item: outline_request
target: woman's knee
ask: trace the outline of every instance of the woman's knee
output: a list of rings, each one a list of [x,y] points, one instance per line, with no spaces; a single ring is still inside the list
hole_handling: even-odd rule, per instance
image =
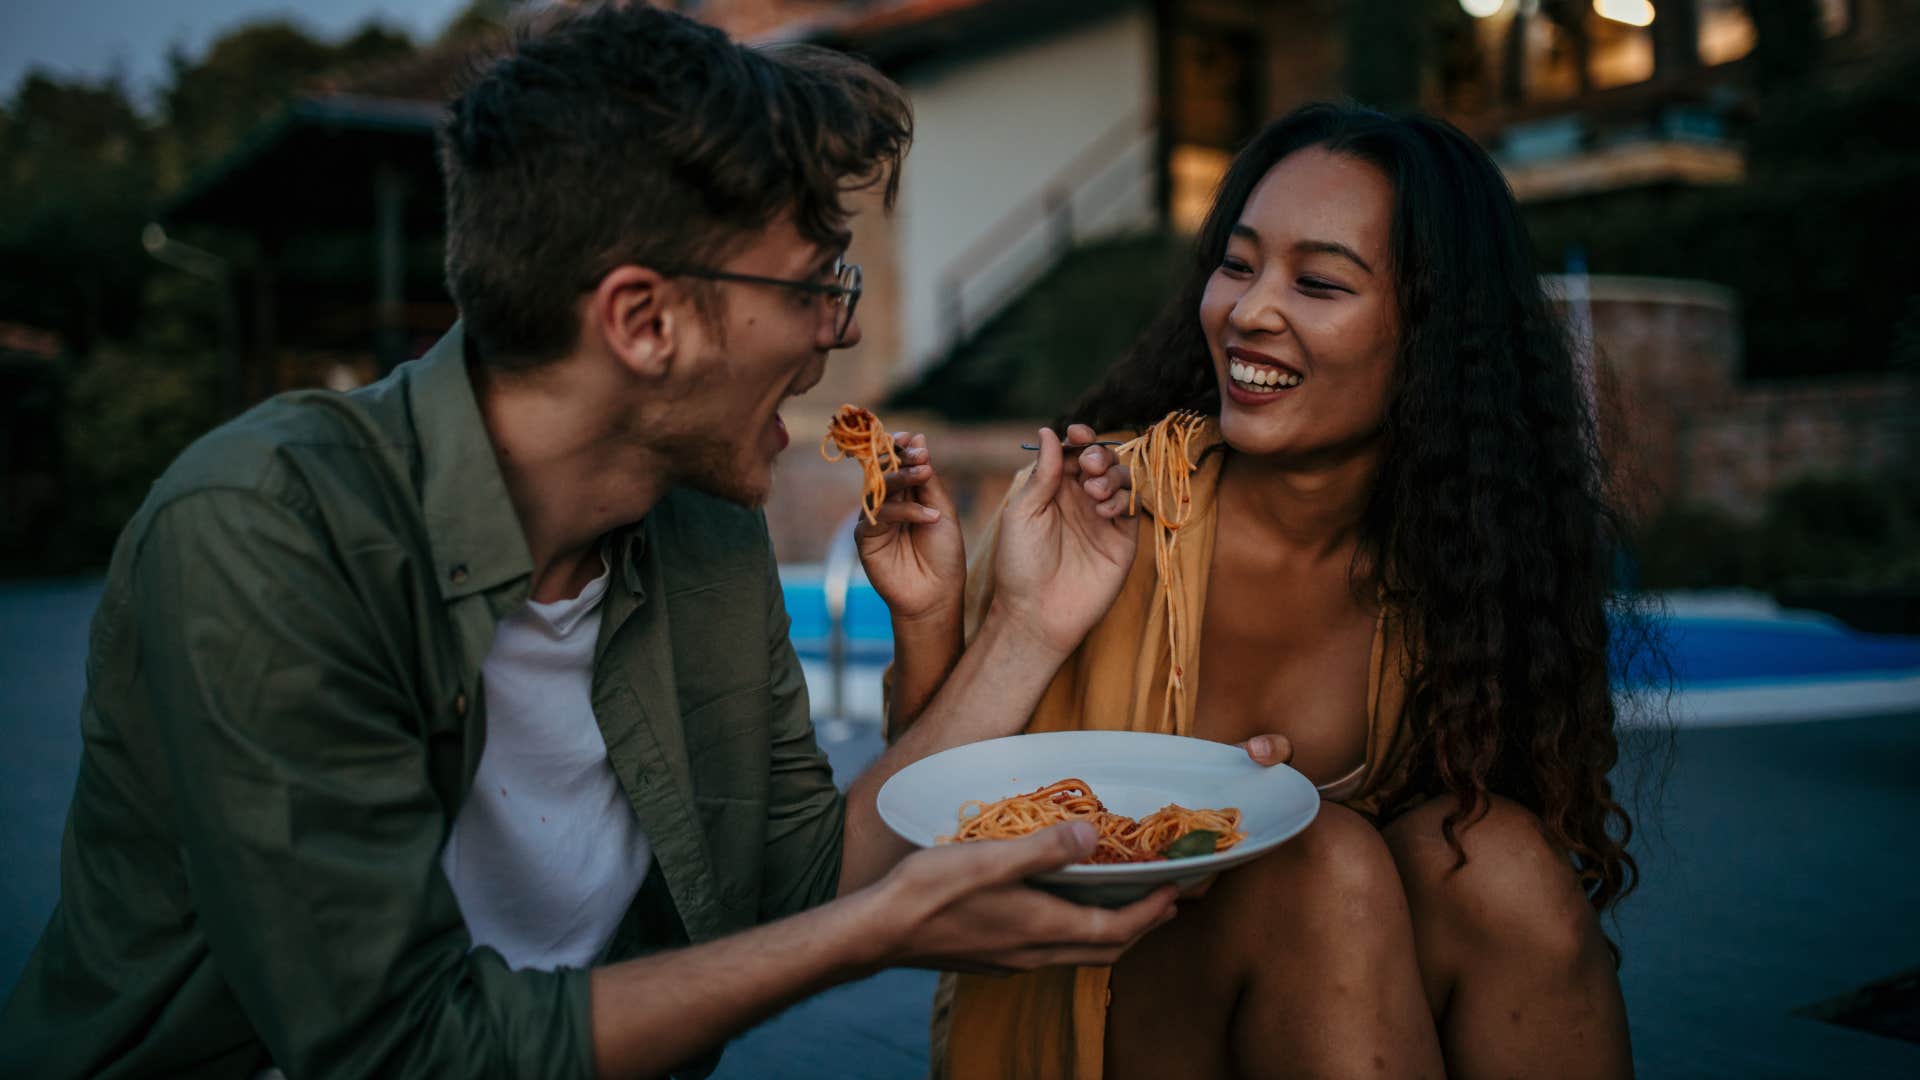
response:
[[[1595,916],[1565,851],[1551,840],[1537,817],[1513,801],[1493,795],[1483,816],[1455,824],[1456,849],[1447,839],[1441,826],[1456,804],[1450,797],[1433,800],[1401,816],[1383,831],[1418,924],[1443,921],[1451,933],[1479,947],[1506,947],[1524,953],[1538,963],[1575,965],[1589,959],[1597,944],[1604,951]]]
[[[1406,903],[1397,869],[1391,853],[1378,830],[1357,813],[1335,804],[1324,804],[1311,827],[1273,853],[1247,866],[1245,875],[1232,883],[1240,901],[1271,914],[1286,910],[1296,919],[1306,919],[1324,928],[1330,924],[1358,931],[1406,921]]]

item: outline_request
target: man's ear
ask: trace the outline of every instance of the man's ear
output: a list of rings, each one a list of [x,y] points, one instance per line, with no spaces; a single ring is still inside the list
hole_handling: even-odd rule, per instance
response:
[[[617,360],[633,374],[648,379],[660,379],[668,373],[683,343],[681,339],[687,324],[687,296],[662,275],[646,267],[625,264],[607,273],[586,300],[583,331],[599,337]]]

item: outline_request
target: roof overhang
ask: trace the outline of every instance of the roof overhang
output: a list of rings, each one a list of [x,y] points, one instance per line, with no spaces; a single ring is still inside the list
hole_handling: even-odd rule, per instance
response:
[[[944,61],[1047,35],[1121,10],[1145,6],[1145,0],[908,0],[875,8],[843,21],[806,25],[799,38],[860,55],[891,72],[925,61]]]
[[[1518,202],[1537,203],[1627,189],[1673,185],[1690,187],[1738,184],[1746,174],[1745,154],[1736,146],[1661,139],[1580,152],[1564,157],[1503,167]]]
[[[445,108],[433,102],[332,95],[298,98],[160,209],[164,223],[213,225],[271,234],[295,224],[301,229],[368,228],[376,217],[375,176],[385,172],[413,191],[433,192],[433,197],[405,200],[409,223],[439,227],[439,176],[433,136]]]

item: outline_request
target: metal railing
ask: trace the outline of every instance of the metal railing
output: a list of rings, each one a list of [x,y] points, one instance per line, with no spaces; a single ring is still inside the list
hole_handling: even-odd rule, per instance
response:
[[[1017,204],[947,265],[940,276],[941,318],[939,351],[944,352],[966,340],[1066,256],[1079,241],[1154,225],[1157,212],[1155,151],[1159,141],[1152,113],[1138,112],[1128,116],[1091,142],[1031,197]]]
[[[827,715],[820,721],[823,736],[830,742],[840,742],[850,738],[854,730],[854,723],[846,708],[846,680],[849,663],[849,637],[846,618],[848,598],[858,561],[855,531],[861,513],[857,511],[848,516],[835,531],[827,549],[823,575],[823,597],[828,618],[828,648],[829,694]]]

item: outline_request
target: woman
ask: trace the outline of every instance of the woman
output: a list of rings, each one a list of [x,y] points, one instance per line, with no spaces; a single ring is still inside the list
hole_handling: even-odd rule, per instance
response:
[[[1607,780],[1616,756],[1607,620],[1616,521],[1606,502],[1588,382],[1530,264],[1525,229],[1498,169],[1464,134],[1438,120],[1317,104],[1265,129],[1232,163],[1199,238],[1184,290],[1134,351],[1073,411],[1068,442],[1135,434],[1180,408],[1205,414],[1188,459],[1198,464],[1167,582],[1158,577],[1144,512],[1139,555],[1121,595],[1051,686],[1028,730],[1116,726],[1236,742],[1278,727],[1273,750],[1323,787],[1328,803],[1307,833],[1216,885],[1111,969],[1053,970],[1001,981],[963,977],[943,989],[935,1068],[955,1076],[1380,1075],[1626,1075],[1632,1068],[1614,955],[1597,918],[1633,886],[1627,819]],[[892,519],[863,538],[875,583],[909,625],[897,645],[892,721],[897,731],[937,687],[960,642],[953,554],[904,570],[914,496],[902,491]],[[1164,505],[1147,478],[1097,447],[1079,455],[1082,482],[1108,515]],[[969,625],[993,601],[990,571],[978,568],[966,587]]]

